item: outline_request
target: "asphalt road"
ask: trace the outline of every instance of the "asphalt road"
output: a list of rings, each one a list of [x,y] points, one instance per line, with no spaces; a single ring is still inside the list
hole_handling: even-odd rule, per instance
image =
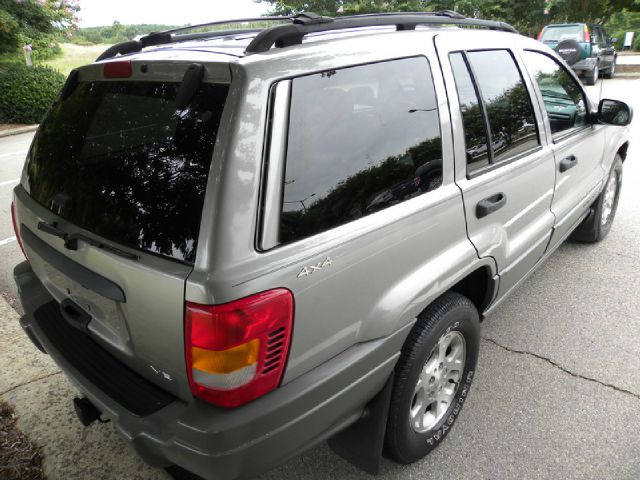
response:
[[[484,323],[478,372],[465,408],[446,442],[421,462],[405,467],[385,461],[380,479],[474,479],[483,478],[520,479],[640,479],[640,258],[640,143],[640,119],[632,125],[631,146],[624,168],[623,188],[616,219],[609,237],[597,245],[566,243]],[[35,441],[44,446],[50,478],[99,478],[138,479],[165,478],[162,472],[148,468],[129,452],[110,424],[83,429],[75,419],[70,400],[74,390],[46,357],[35,352],[15,325],[16,314],[0,304],[0,389],[0,395],[17,406],[21,426]],[[32,134],[0,139],[0,291],[10,300],[15,292],[10,278],[12,266],[23,258],[15,241],[4,242],[13,236],[10,224],[10,184],[18,178],[23,157]],[[371,478],[335,455],[323,444],[260,477],[265,479],[364,479]],[[604,82],[603,97],[625,99],[640,113],[639,80],[618,79]],[[599,85],[588,89],[594,97],[599,97]]]

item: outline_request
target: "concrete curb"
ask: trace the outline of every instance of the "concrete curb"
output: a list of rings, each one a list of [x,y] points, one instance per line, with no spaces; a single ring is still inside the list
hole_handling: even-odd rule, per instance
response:
[[[22,127],[9,130],[1,131],[0,132],[0,138],[15,135],[17,135],[34,131],[38,128],[38,125],[31,125],[33,126]]]

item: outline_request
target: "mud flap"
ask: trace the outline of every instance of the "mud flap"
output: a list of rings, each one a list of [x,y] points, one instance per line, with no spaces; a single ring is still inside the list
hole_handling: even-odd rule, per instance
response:
[[[368,404],[362,417],[355,423],[343,431],[328,440],[329,447],[340,456],[355,466],[370,474],[375,475],[379,474],[391,395],[393,385],[394,373],[392,372],[384,387]]]

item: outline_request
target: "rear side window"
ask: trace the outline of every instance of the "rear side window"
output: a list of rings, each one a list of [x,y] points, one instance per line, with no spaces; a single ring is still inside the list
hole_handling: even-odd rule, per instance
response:
[[[504,161],[536,148],[540,145],[530,96],[513,57],[507,50],[466,52],[469,71],[460,62],[460,54],[453,54],[452,59],[467,141],[467,158],[469,171],[477,170],[485,164],[483,150],[485,148],[479,137],[483,129],[482,123],[488,124],[488,161],[492,164]],[[482,101],[482,109],[474,107],[473,94],[468,84],[470,76],[475,79],[476,87]]]
[[[288,138],[279,241],[286,243],[321,232],[397,204],[440,187],[442,183],[442,159],[440,127],[434,88],[428,62],[423,56],[323,72],[294,79],[292,83]]]
[[[38,131],[29,154],[27,170],[29,192],[32,198],[70,222],[115,242],[189,263],[194,261],[208,173],[220,118],[228,90],[227,86],[203,85],[188,107],[183,110],[176,110],[175,99],[180,84],[157,82],[114,82],[81,82],[69,98],[55,104]]]

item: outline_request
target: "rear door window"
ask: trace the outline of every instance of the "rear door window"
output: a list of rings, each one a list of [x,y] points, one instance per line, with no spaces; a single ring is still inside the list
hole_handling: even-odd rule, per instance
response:
[[[534,113],[529,93],[513,57],[508,50],[488,50],[455,53],[450,56],[465,130],[468,171],[473,172],[488,164],[497,164],[532,151],[540,145]],[[489,140],[484,143],[483,138]]]
[[[287,151],[279,236],[280,243],[286,243],[318,233],[400,203],[440,187],[442,183],[442,156],[440,126],[435,93],[428,61],[423,56],[322,72],[294,79],[292,83]]]
[[[33,199],[75,225],[120,244],[189,263],[194,261],[204,197],[213,148],[228,87],[204,84],[187,108],[179,111],[174,105],[179,83],[110,81],[106,82],[80,82],[70,97],[55,104],[38,131],[28,157],[27,173],[28,191]]]

